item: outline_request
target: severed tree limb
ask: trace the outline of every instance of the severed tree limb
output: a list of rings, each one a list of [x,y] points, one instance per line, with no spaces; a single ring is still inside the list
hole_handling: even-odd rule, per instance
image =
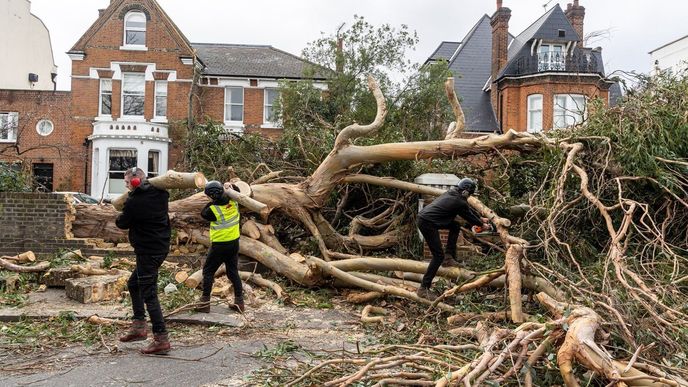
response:
[[[368,76],[367,80],[369,88],[373,93],[377,104],[376,116],[372,123],[365,125],[360,125],[356,123],[348,126],[341,131],[336,138],[333,152],[349,144],[351,140],[368,135],[383,125],[387,112],[387,108],[385,99],[376,80],[372,76]]]
[[[264,288],[268,288],[272,290],[278,298],[285,302],[285,303],[289,301],[290,297],[283,289],[280,285],[272,281],[263,278],[260,274],[249,272],[244,271],[240,271],[239,273],[242,280],[252,283],[256,285]]]
[[[433,302],[426,299],[418,297],[414,292],[410,292],[404,289],[394,286],[377,284],[357,277],[342,270],[337,268],[331,263],[326,262],[316,257],[310,257],[310,261],[319,267],[320,267],[323,272],[341,280],[349,283],[353,285],[367,290],[379,292],[413,300],[425,304],[430,304]],[[454,311],[453,307],[443,303],[439,303],[438,307],[443,310],[448,311]],[[348,262],[346,261],[337,261],[340,262]]]
[[[521,276],[519,260],[523,253],[523,248],[521,245],[511,244],[506,253],[505,265],[506,271],[506,277],[508,285],[509,296],[512,321],[515,323],[520,323],[524,321],[522,309],[522,298],[521,294],[522,286],[522,278]]]
[[[6,260],[7,259],[0,258],[0,267],[10,271],[22,273],[37,272],[41,272],[46,270],[50,267],[50,263],[46,261],[35,264],[31,266],[23,266],[12,263]]]
[[[595,334],[602,320],[591,308],[576,306],[566,318],[569,327],[563,343],[558,350],[557,359],[560,371],[567,387],[571,387],[579,385],[573,373],[573,362],[577,361],[590,370],[604,376],[609,380],[615,382],[620,386],[626,385],[631,386],[663,386],[667,385],[678,386],[678,382],[664,378],[660,382],[658,378],[644,373],[633,367],[628,368],[628,364],[614,360],[610,355],[595,343]],[[542,292],[535,296],[537,300],[551,312],[556,315],[562,315],[566,308],[565,304],[555,301]]]
[[[384,317],[380,316],[370,317],[371,314],[386,315],[387,311],[383,308],[370,305],[366,305],[361,313],[361,321],[365,323],[384,323]]]
[[[115,319],[105,318],[101,317],[97,315],[92,315],[85,320],[89,323],[96,325],[115,325],[123,327],[129,326],[131,323],[127,321]]]
[[[454,125],[451,125],[446,135],[445,140],[457,138],[464,132],[465,126],[465,117],[454,88],[454,77],[449,77],[445,82],[445,90],[450,104],[454,113],[455,118]]]

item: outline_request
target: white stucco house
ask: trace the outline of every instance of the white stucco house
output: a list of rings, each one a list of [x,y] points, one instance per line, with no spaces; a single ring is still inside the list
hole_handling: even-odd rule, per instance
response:
[[[651,59],[652,72],[666,70],[670,70],[675,73],[688,69],[688,35],[687,35],[659,47],[649,52]]]
[[[58,72],[55,64],[49,32],[44,23],[30,11],[31,4],[29,0],[1,0],[0,5],[0,89],[21,90],[54,90],[55,86],[53,81]]]

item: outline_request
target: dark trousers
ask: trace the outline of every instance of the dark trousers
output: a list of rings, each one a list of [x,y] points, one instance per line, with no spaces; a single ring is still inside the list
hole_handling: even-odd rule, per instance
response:
[[[214,280],[214,274],[223,262],[226,268],[226,275],[233,285],[235,302],[243,301],[242,285],[238,270],[238,262],[239,238],[233,241],[227,242],[212,243],[203,267],[203,297],[210,297]]]
[[[432,254],[432,258],[427,270],[420,285],[425,288],[430,288],[433,280],[438,270],[445,258],[445,252],[442,245],[439,233],[440,228],[449,230],[446,251],[446,255],[456,259],[456,245],[461,227],[455,222],[450,223],[450,225],[444,227],[436,225],[419,217],[417,225],[427,244]]]
[[[131,296],[134,320],[145,320],[145,314],[147,309],[152,323],[152,329],[154,333],[162,333],[166,332],[165,324],[157,293],[157,282],[159,269],[167,255],[136,255],[136,266],[127,283],[129,291]]]

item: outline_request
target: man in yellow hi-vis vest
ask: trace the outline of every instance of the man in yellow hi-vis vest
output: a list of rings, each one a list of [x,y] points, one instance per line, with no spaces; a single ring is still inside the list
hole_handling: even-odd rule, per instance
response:
[[[210,299],[215,273],[222,263],[225,264],[227,276],[233,285],[234,293],[234,305],[242,314],[245,308],[243,298],[242,285],[238,270],[238,259],[240,228],[239,222],[240,218],[238,204],[227,196],[221,183],[217,181],[209,181],[205,187],[205,194],[211,198],[212,202],[208,203],[200,213],[203,218],[210,221],[210,235],[211,245],[203,269],[203,293],[200,300],[201,306],[194,310],[208,314],[210,310]]]

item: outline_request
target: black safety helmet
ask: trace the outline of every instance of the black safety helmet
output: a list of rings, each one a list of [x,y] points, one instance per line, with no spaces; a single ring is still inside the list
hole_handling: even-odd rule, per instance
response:
[[[218,181],[213,180],[208,182],[205,186],[205,190],[204,191],[207,196],[214,200],[218,200],[223,196],[224,192],[224,188],[222,184]]]
[[[475,180],[468,178],[463,178],[458,182],[456,186],[463,197],[468,197],[474,194],[476,190],[477,186],[477,184]]]

